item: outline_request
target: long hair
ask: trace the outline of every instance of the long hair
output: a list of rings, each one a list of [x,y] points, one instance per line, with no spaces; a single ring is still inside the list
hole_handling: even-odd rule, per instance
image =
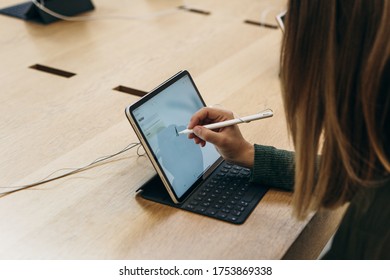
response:
[[[293,202],[296,216],[303,218],[311,211],[324,207],[337,207],[351,199],[358,187],[372,187],[374,182],[389,176],[390,170],[390,33],[390,0],[335,0],[305,1],[291,0],[288,5],[281,56],[281,79],[285,112],[289,131],[293,141],[296,153],[295,189]]]

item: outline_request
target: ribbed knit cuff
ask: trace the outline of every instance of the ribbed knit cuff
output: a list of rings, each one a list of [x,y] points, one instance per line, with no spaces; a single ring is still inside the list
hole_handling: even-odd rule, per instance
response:
[[[294,153],[290,151],[280,150],[270,146],[264,146],[255,144],[254,147],[255,148],[254,165],[252,169],[251,180],[253,182],[257,182],[270,187],[274,187],[284,189],[289,191],[293,190],[294,180]]]

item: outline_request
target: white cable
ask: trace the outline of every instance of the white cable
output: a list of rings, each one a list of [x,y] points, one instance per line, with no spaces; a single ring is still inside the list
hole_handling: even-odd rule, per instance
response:
[[[65,168],[59,169],[51,173],[44,178],[36,182],[24,185],[19,186],[5,187],[0,187],[0,188],[5,189],[11,189],[13,190],[2,192],[0,194],[0,198],[22,190],[30,189],[30,188],[47,183],[52,181],[72,175],[81,172],[90,168],[97,164],[112,158],[140,145],[140,143],[131,143],[121,150],[113,154],[97,158],[92,162],[82,167],[78,168]],[[63,170],[73,170],[58,176],[50,178],[53,174]],[[138,150],[137,153],[138,155]]]

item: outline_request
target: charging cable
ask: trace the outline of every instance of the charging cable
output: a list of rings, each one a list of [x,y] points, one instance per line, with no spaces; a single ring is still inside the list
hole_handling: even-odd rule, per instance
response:
[[[112,158],[121,154],[138,146],[137,153],[138,156],[142,156],[145,154],[140,154],[139,149],[141,147],[140,143],[131,143],[124,148],[118,152],[113,154],[97,158],[92,162],[82,167],[76,168],[63,168],[55,171],[39,181],[25,185],[8,187],[1,187],[1,189],[12,189],[8,191],[0,192],[0,198],[4,197],[11,194],[24,190],[28,189],[50,182],[72,175],[76,174],[89,169],[97,165],[97,164]],[[68,172],[52,178],[52,176],[56,173],[60,171],[64,171],[65,170],[72,170]]]

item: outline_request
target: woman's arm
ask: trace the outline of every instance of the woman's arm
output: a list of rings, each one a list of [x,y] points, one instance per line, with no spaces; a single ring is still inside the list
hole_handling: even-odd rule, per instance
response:
[[[293,190],[294,182],[294,175],[295,170],[294,157],[294,152],[283,150],[277,149],[273,147],[269,146],[265,146],[254,144],[254,164],[252,169],[251,180],[252,182],[256,182],[272,187],[279,188],[291,191]]]
[[[289,151],[279,150],[273,147],[257,145],[253,145],[244,139],[237,125],[227,127],[216,130],[210,130],[203,127],[203,125],[227,120],[234,118],[233,113],[228,111],[219,109],[206,107],[200,110],[193,115],[187,128],[193,129],[194,133],[189,135],[189,138],[194,140],[196,144],[203,146],[208,142],[213,143],[225,160],[240,165],[253,169],[251,179],[254,182],[258,182],[268,186],[280,188],[287,190],[292,190],[294,183],[294,153]]]

